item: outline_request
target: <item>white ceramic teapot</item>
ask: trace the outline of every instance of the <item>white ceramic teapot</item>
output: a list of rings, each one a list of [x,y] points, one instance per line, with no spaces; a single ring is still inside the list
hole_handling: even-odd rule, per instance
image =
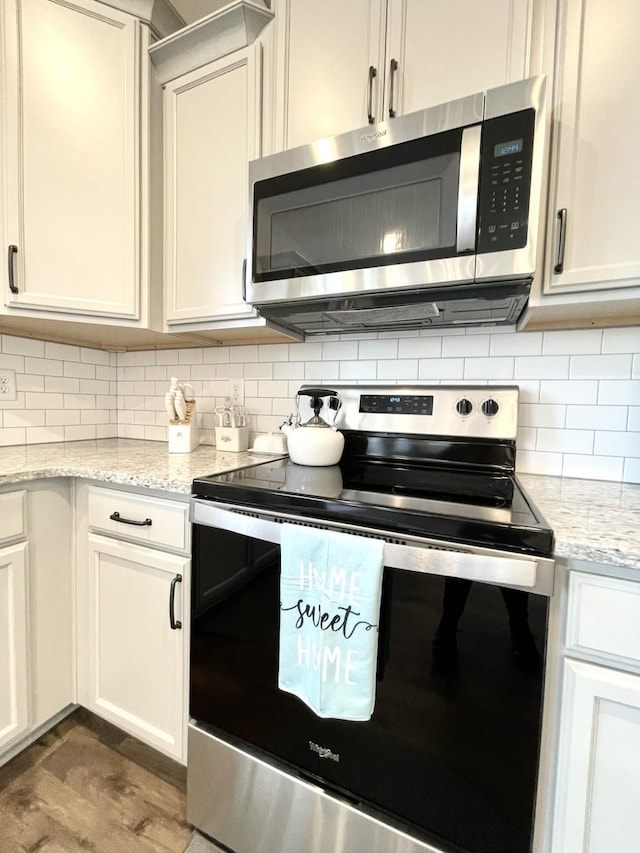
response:
[[[336,465],[341,458],[344,446],[344,437],[335,427],[335,419],[341,406],[341,400],[337,391],[323,388],[304,388],[299,390],[296,399],[297,417],[295,426],[289,421],[282,424],[281,430],[286,435],[289,455],[294,463],[309,466],[327,466]],[[300,424],[299,402],[301,396],[308,396],[315,415],[304,424]],[[333,412],[332,422],[328,423],[319,414],[324,398],[328,398],[327,410]]]

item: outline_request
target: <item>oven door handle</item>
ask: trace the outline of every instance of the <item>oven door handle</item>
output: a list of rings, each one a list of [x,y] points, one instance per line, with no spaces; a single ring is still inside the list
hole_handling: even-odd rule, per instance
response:
[[[453,577],[525,590],[548,596],[553,594],[554,560],[526,555],[511,555],[484,549],[466,549],[463,545],[452,544],[450,551],[443,541],[422,539],[423,544],[401,544],[385,541],[383,553],[383,563],[385,567],[447,577]],[[303,524],[309,520],[299,517],[274,516],[282,520],[278,521],[242,512],[233,511],[225,506],[203,499],[191,498],[191,519],[193,523],[212,527],[275,544],[281,543],[282,521]],[[366,535],[372,532],[354,526],[348,529],[322,521],[319,526],[355,535]],[[389,538],[398,539],[398,534],[389,534]]]

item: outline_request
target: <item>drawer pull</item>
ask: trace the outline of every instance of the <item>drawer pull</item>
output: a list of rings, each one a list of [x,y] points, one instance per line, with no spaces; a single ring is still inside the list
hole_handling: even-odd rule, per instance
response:
[[[120,516],[119,512],[115,511],[108,517],[112,520],[121,523],[137,526],[152,526],[152,521],[149,517],[141,521],[124,518]]]
[[[175,589],[177,584],[182,582],[182,576],[178,573],[171,581],[169,601],[169,612],[170,626],[172,630],[182,629],[182,621],[175,621],[175,614],[174,610],[175,602]]]

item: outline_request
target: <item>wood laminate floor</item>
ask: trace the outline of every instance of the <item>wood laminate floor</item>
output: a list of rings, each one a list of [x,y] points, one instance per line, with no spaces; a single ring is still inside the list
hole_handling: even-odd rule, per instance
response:
[[[188,846],[193,832],[185,817],[186,769],[82,709],[79,709],[0,769],[0,853],[183,853]]]

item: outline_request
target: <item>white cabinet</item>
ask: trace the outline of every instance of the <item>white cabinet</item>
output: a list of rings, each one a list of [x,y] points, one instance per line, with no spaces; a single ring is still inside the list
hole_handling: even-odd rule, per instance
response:
[[[551,849],[568,853],[636,853],[640,848],[640,823],[636,812],[640,795],[640,585],[635,581],[571,571],[566,638],[567,657],[563,661],[562,695],[557,755],[558,767],[556,780]]]
[[[150,53],[163,89],[164,141],[164,268],[165,330],[175,333],[193,333],[225,342],[247,343],[259,340],[280,340],[291,337],[273,329],[244,299],[244,263],[247,251],[248,162],[261,156],[262,102],[262,48],[254,39],[273,15],[267,8],[241,0],[236,1],[154,46]]]
[[[1,761],[27,736],[35,737],[53,719],[67,710],[75,702],[75,635],[70,487],[67,481],[50,480],[26,484],[24,489],[2,492],[0,496],[0,752],[4,752]]]
[[[197,321],[199,329],[203,323],[255,316],[252,307],[243,301],[243,261],[246,256],[247,236],[247,163],[260,155],[260,46],[253,45],[203,66],[167,83],[164,88],[165,150],[165,266],[166,320],[169,328]]]
[[[78,549],[78,636],[84,659],[79,667],[79,700],[81,704],[153,747],[182,762],[186,762],[186,749],[189,600],[188,503],[81,483],[78,487],[77,508],[81,531],[89,530]]]
[[[29,725],[28,700],[28,666],[26,576],[27,565],[26,556],[27,544],[23,543],[0,548],[0,750],[25,732]]]
[[[616,321],[628,324],[640,321],[640,210],[637,200],[637,189],[640,185],[640,162],[637,156],[637,141],[640,134],[640,56],[636,47],[640,41],[640,16],[637,0],[620,0],[613,15],[607,0],[560,0],[549,2],[547,50],[549,68],[555,63],[551,173],[545,269],[532,296],[527,328],[534,328],[547,321],[566,327],[576,325],[601,325]]]
[[[1,16],[3,56],[2,157],[4,161],[4,252],[9,246],[9,270],[2,290],[6,313],[28,317],[80,319],[142,326],[150,324],[150,299],[149,108],[150,89],[148,65],[149,28],[135,17],[93,0],[3,0]]]
[[[533,0],[490,0],[482,3],[466,0],[352,0],[348,3],[328,0],[320,5],[312,0],[278,0],[272,4],[276,14],[274,41],[275,58],[273,104],[274,120],[270,145],[274,151],[292,147],[390,118],[390,113],[403,114],[526,77],[529,69],[529,35]]]

